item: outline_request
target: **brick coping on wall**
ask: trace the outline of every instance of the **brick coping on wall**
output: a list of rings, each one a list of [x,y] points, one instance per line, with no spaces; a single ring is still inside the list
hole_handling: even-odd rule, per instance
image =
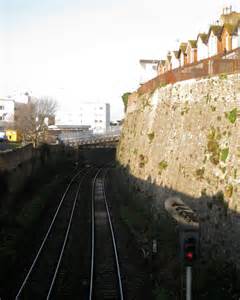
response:
[[[138,88],[137,93],[140,94],[149,93],[153,91],[158,87],[160,87],[172,83],[172,84],[178,82],[190,79],[205,78],[203,77],[218,75],[223,73],[226,74],[231,74],[240,72],[240,47],[226,53],[219,54],[199,61],[195,63],[190,64],[171,70],[159,75],[143,84]],[[228,58],[230,55],[236,53],[237,59]]]

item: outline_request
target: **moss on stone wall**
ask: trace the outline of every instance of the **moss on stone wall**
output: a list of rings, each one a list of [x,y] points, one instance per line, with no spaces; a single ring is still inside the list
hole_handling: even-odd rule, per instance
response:
[[[154,183],[152,189],[156,195],[156,201],[161,204],[165,198],[161,196],[161,192],[155,192],[164,187],[174,192],[181,193],[195,199],[200,199],[222,193],[227,213],[233,217],[240,212],[240,191],[238,187],[240,182],[240,122],[239,118],[240,106],[240,75],[236,74],[222,78],[216,77],[194,81],[192,80],[156,89],[152,94],[140,95],[138,101],[135,101],[134,106],[130,107],[126,116],[117,157],[120,164],[128,169],[130,174],[145,183],[149,180]],[[204,201],[192,201],[192,203],[206,224],[206,233],[209,239],[219,236],[224,240],[224,230],[231,230],[232,234],[240,233],[240,228],[231,228],[234,224],[224,217],[225,227],[220,229],[214,224],[220,224],[222,220],[219,214],[216,214],[214,206],[211,211]]]

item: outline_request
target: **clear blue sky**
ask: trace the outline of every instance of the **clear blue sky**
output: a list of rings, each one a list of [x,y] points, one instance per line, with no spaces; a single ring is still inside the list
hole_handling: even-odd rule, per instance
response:
[[[93,101],[108,101],[111,105],[112,119],[122,118],[123,112],[121,96],[124,92],[136,89],[139,83],[139,59],[164,59],[168,50],[173,50],[177,45],[177,40],[183,41],[196,38],[199,31],[207,30],[209,24],[217,19],[220,14],[224,4],[232,4],[235,9],[240,11],[240,5],[239,0],[226,1],[222,0],[215,1],[173,0],[164,1],[156,0],[125,0],[119,1],[105,0],[0,0],[0,67],[1,71],[0,90],[0,97],[4,94],[29,90],[38,95],[48,95],[57,98],[61,105],[74,105],[78,102]]]

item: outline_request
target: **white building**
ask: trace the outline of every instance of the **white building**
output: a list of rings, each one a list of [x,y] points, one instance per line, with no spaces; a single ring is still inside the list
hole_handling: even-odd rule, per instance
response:
[[[158,76],[158,65],[160,61],[158,60],[145,60],[143,59],[139,61],[141,67],[140,84],[142,84]]]
[[[199,33],[197,39],[197,60],[199,61],[208,58],[208,35],[204,33]]]
[[[106,103],[79,103],[79,104],[65,109],[61,109],[56,115],[56,119],[55,124],[58,125],[67,125],[76,126],[87,125],[91,126],[91,130],[93,130],[93,133],[104,133],[108,131],[110,126],[110,104]]]
[[[222,26],[215,25],[211,25],[209,30],[208,37],[208,51],[209,57],[215,56],[221,52],[221,43],[220,39],[221,39]]]
[[[171,65],[172,69],[175,69],[180,67],[179,51],[171,51]]]
[[[14,117],[15,101],[11,98],[0,98],[0,124],[10,123],[14,122]]]
[[[239,22],[235,29],[232,39],[232,49],[236,49],[236,48],[240,47],[240,22]]]

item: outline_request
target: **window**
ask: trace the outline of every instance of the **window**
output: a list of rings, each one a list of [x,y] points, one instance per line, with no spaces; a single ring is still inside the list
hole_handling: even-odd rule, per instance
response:
[[[4,106],[2,105],[0,105],[0,110],[4,110]]]

